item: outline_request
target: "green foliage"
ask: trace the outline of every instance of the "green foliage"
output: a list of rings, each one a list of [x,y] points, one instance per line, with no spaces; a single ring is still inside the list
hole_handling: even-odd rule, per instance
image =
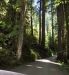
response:
[[[26,8],[26,10],[25,17],[23,21],[21,21],[21,17],[24,15],[21,15],[22,11],[21,10],[20,0],[0,0],[0,47],[4,48],[2,49],[0,49],[0,65],[4,66],[8,65],[12,65],[12,64],[16,63],[16,52],[18,43],[18,39],[19,35],[18,35],[20,30],[19,29],[21,28],[19,28],[22,24],[25,19],[25,21],[24,26],[22,27],[24,27],[22,31],[23,31],[23,41],[22,56],[22,61],[34,61],[39,58],[45,58],[51,56],[53,52],[57,52],[58,36],[57,37],[58,33],[58,26],[56,20],[57,16],[56,18],[56,12],[57,6],[63,1],[61,0],[53,0],[53,18],[54,24],[53,22],[54,26],[53,24],[54,28],[53,26],[54,32],[54,44],[53,46],[52,39],[52,34],[51,30],[52,31],[51,21],[52,17],[51,19],[51,14],[49,13],[48,15],[47,13],[45,17],[48,16],[46,20],[46,31],[45,29],[46,37],[46,42],[44,41],[46,45],[45,46],[47,47],[43,48],[39,43],[38,45],[39,37],[39,16],[38,12],[39,12],[36,8],[40,9],[39,8],[39,4],[35,6],[33,4],[34,4],[34,0],[28,0],[27,0],[27,4],[28,4]],[[51,5],[50,3],[49,5],[50,2],[51,1],[47,0],[45,5],[47,8],[48,9],[45,11],[49,11],[44,13],[52,12],[50,11]],[[32,9],[32,17],[33,33],[33,37],[31,34],[31,7]],[[65,49],[66,49],[66,36],[64,38],[65,40],[63,40],[64,42],[63,44],[65,45],[64,48]],[[66,30],[65,26],[64,29]],[[65,33],[64,35],[66,35],[66,32]],[[32,3],[30,2],[32,1]],[[41,33],[42,35],[42,32]]]
[[[4,0],[0,1],[0,47],[4,48],[1,50],[0,48],[0,66],[6,67],[7,65],[8,67],[11,66],[16,63],[16,53],[15,55],[16,51],[16,42],[18,34],[18,24],[16,24],[16,13],[17,13],[15,8],[14,7],[14,6],[16,2],[16,0],[15,0],[13,4],[12,0],[8,0],[8,2],[6,2],[6,0],[5,1]]]
[[[31,49],[26,45],[25,44],[23,50],[24,48],[24,50],[22,54],[23,60],[22,58],[23,63],[24,61],[28,62],[31,61],[35,61],[35,54],[31,52]]]
[[[14,65],[16,61],[16,57],[13,51],[12,53],[11,51],[6,49],[2,49],[2,51],[0,48],[0,66],[4,67],[8,67],[13,65],[13,63]],[[11,62],[10,63],[10,61],[11,61]]]

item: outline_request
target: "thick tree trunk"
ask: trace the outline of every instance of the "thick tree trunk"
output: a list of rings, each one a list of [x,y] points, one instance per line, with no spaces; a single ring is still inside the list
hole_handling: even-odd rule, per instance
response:
[[[42,47],[45,47],[45,0],[42,0],[42,39],[41,43]]]
[[[62,22],[61,18],[62,10],[61,11],[62,6],[60,4],[57,8],[57,16],[58,28],[58,52],[57,57],[58,55],[57,59],[62,60],[62,24],[61,20]],[[59,11],[60,11],[60,12],[59,13]]]
[[[19,33],[18,41],[17,50],[17,60],[20,60],[22,53],[23,40],[23,33],[25,21],[25,17],[26,5],[26,0],[21,0],[21,11],[20,20],[21,24],[20,22]]]
[[[65,0],[63,0],[64,2],[64,3],[59,5],[61,7],[59,8],[60,10],[57,11],[60,11],[60,15],[58,15],[59,18],[58,18],[60,21],[59,21],[59,25],[61,25],[61,27],[59,26],[58,30],[59,29],[58,34],[60,34],[59,32],[61,31],[61,35],[58,35],[59,37],[61,37],[61,40],[60,40],[60,38],[58,38],[59,39],[58,44],[59,45],[59,48],[61,46],[61,48],[59,50],[61,49],[61,53],[58,54],[59,58],[61,58],[65,63],[67,63],[67,54],[69,55],[68,53],[69,53],[69,23],[68,23],[69,10],[68,10],[69,9],[69,3],[65,2]],[[66,23],[66,36],[64,35],[65,31],[64,31],[64,19]],[[66,40],[65,40],[65,37],[66,37]],[[66,42],[66,45],[64,44]],[[64,51],[66,49],[66,51]],[[62,43],[60,44],[60,43]],[[66,48],[65,47],[66,46]],[[61,54],[59,55],[59,54]],[[64,40],[65,40],[65,41]],[[61,42],[60,41],[61,41]],[[61,55],[61,56],[60,56]]]
[[[67,35],[66,40],[66,47],[68,59],[69,57],[69,2],[65,3],[65,0],[64,1],[64,6],[65,14],[66,26],[66,37]]]
[[[65,25],[64,20],[64,6],[65,5],[61,4],[61,24],[62,32],[61,30],[62,38],[62,52],[63,56],[62,57],[64,62],[67,63],[67,56],[65,48],[65,43],[64,45],[65,39],[65,34],[64,36],[65,30],[64,25],[65,27],[64,23]]]

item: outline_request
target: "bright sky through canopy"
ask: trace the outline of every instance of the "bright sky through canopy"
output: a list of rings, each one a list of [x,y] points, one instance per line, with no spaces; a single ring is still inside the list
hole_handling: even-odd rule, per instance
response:
[[[8,1],[10,0],[5,0],[6,3],[10,2]]]
[[[38,0],[34,0],[34,7],[36,5]]]

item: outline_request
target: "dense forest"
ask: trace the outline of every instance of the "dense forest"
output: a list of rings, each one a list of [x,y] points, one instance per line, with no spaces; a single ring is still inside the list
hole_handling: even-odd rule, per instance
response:
[[[0,66],[5,66],[9,65],[9,66],[20,63],[21,62],[36,61],[34,60],[48,57],[55,55],[57,55],[57,60],[58,60],[65,63],[69,63],[69,0],[0,0]]]

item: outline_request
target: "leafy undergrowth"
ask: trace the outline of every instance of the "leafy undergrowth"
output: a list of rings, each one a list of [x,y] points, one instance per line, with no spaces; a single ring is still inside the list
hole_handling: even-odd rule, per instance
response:
[[[50,49],[42,47],[41,45],[37,44],[33,44],[32,47],[32,49],[38,53],[41,58],[46,58],[52,56],[52,54],[50,50]]]
[[[34,48],[30,48],[30,47],[26,45],[27,46],[23,46],[26,48],[24,48],[22,53],[22,57],[20,61],[17,61],[16,57],[17,58],[15,53],[8,49],[4,49],[0,50],[0,69],[10,69],[23,64],[26,63],[35,61],[36,59],[45,58],[51,56],[51,52],[49,52],[49,50],[41,47],[41,46],[36,44],[35,46],[34,44]]]
[[[3,49],[1,50],[0,51],[0,69],[6,69],[11,68],[19,64],[16,62],[16,57],[14,53],[7,49]]]

